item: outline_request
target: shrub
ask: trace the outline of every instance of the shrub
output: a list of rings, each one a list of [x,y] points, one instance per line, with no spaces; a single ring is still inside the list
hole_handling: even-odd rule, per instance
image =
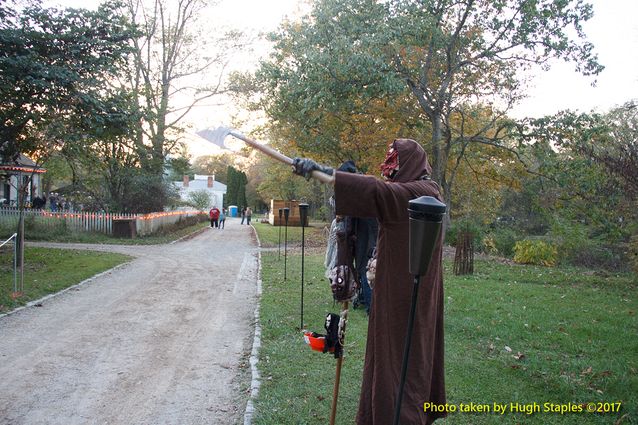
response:
[[[485,253],[492,254],[494,255],[499,253],[496,244],[493,234],[489,234],[484,237],[482,242],[483,248]]]
[[[483,244],[487,252],[501,255],[505,257],[512,257],[514,253],[514,248],[517,238],[517,233],[512,229],[508,227],[498,227],[484,238]]]
[[[627,259],[622,246],[605,244],[595,240],[584,241],[581,245],[571,247],[571,249],[564,251],[561,257],[570,265],[602,269],[613,271],[626,271],[630,268],[627,263]]]
[[[559,257],[559,262],[582,267],[603,269],[614,271],[627,271],[629,267],[627,259],[628,254],[622,244],[596,237],[591,234],[591,228],[582,223],[574,221],[566,221],[556,220],[551,231],[551,238],[558,247]]]
[[[199,190],[188,193],[187,198],[188,196],[188,204],[200,211],[204,211],[208,209],[211,204],[211,193],[204,189]]]
[[[523,264],[529,264],[549,266],[556,266],[557,258],[558,253],[556,247],[551,244],[541,240],[533,240],[527,239],[525,240],[516,242],[514,249],[514,261]]]
[[[480,252],[484,251],[483,242],[484,235],[485,233],[483,227],[474,220],[463,218],[454,222],[446,232],[445,237],[445,244],[456,247],[459,232],[470,232],[473,236],[473,242],[474,250]]]

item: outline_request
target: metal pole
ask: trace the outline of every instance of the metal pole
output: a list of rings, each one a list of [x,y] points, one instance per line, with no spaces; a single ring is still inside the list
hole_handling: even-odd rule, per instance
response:
[[[406,336],[405,341],[403,358],[400,382],[397,403],[395,407],[395,414],[393,424],[398,425],[400,416],[401,406],[405,381],[407,373],[409,355],[416,307],[420,276],[416,275],[414,278],[414,284],[412,294],[412,299]]]
[[[13,237],[14,241],[14,293],[18,292],[17,291],[17,260],[18,252],[17,237],[17,233],[14,233]]]
[[[407,371],[417,300],[420,276],[426,276],[439,235],[443,217],[447,206],[431,196],[423,196],[409,201],[409,269],[414,278],[412,297],[406,336],[400,382],[395,408],[394,425],[399,425],[400,414],[404,387]]]
[[[284,281],[288,280],[287,279],[287,232],[289,213],[290,209],[286,207],[286,208],[282,209],[284,210],[285,230],[284,251]]]
[[[19,214],[18,231],[18,235],[16,239],[16,243],[19,243],[18,251],[19,259],[18,263],[20,268],[20,280],[19,291],[15,291],[21,294],[24,290],[24,206],[25,200],[23,192],[25,190],[22,177],[19,173],[18,175],[17,190],[17,206]]]
[[[278,224],[279,228],[279,233],[278,252],[278,261],[280,261],[281,253],[281,228],[283,209],[281,208],[280,207],[278,211],[279,213],[279,220]]]
[[[300,313],[300,330],[304,329],[303,322],[303,318],[304,296],[304,263],[305,249],[304,244],[305,246],[305,240],[304,227],[302,222],[302,247],[301,270],[301,290]]]
[[[24,230],[24,217],[22,212],[20,227],[21,225],[20,238],[20,291],[19,291],[22,295],[24,292]]]
[[[303,319],[304,297],[304,269],[305,247],[305,228],[307,216],[309,205],[304,203],[299,205],[300,217],[302,229],[302,244],[301,267],[301,291],[300,314],[300,330],[304,329]]]

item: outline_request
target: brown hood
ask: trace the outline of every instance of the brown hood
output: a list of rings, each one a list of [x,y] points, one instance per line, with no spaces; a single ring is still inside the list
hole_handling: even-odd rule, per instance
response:
[[[425,176],[430,176],[433,171],[428,161],[426,152],[417,142],[411,139],[396,139],[393,144],[395,149],[398,151],[399,167],[398,171],[391,181],[396,182],[407,182],[417,180]]]

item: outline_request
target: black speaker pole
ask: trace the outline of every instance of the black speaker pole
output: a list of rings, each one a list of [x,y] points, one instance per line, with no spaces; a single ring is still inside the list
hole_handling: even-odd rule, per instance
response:
[[[281,230],[282,218],[283,210],[284,209],[280,208],[278,210],[279,219],[278,224],[279,230],[278,253],[278,261],[280,261],[281,247]]]
[[[300,330],[304,329],[303,319],[304,297],[304,269],[305,247],[305,229],[308,213],[309,205],[305,203],[299,204],[300,217],[302,229],[302,241],[301,248],[302,246],[301,261],[301,290],[300,313]]]
[[[402,399],[407,370],[416,309],[420,277],[426,275],[440,232],[443,217],[447,206],[431,196],[423,196],[409,202],[409,266],[410,272],[414,277],[411,306],[408,321],[400,381],[393,425],[399,424]]]
[[[285,227],[284,252],[284,281],[286,281],[287,277],[287,230],[290,211],[290,208],[287,207],[283,209],[285,223]]]

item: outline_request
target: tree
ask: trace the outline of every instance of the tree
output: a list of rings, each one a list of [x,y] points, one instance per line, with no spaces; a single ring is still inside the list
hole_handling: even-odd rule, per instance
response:
[[[241,34],[233,32],[210,31],[202,26],[201,18],[209,4],[203,0],[186,0],[175,3],[168,0],[128,0],[127,6],[132,20],[142,29],[142,36],[134,41],[134,61],[129,83],[138,96],[140,110],[144,112],[143,117],[138,124],[137,147],[143,168],[158,176],[162,174],[166,156],[174,147],[184,126],[183,120],[190,111],[204,101],[225,91],[223,80],[229,54],[243,44]],[[206,25],[223,26],[220,22],[206,22]],[[203,85],[202,81],[210,82]]]
[[[638,220],[635,192],[631,183],[635,174],[631,165],[634,160],[635,131],[633,137],[631,107],[626,105],[604,113],[577,113],[566,111],[538,119],[522,120],[511,133],[521,145],[517,149],[529,165],[529,172],[521,176],[520,182],[502,195],[501,215],[512,217],[511,226],[525,235],[531,234],[548,238],[559,247],[560,259],[577,265],[617,270],[627,267],[627,245],[638,230]]]
[[[631,104],[611,110],[606,114],[563,111],[555,115],[521,122],[516,131],[516,136],[535,160],[535,171],[544,188],[545,207],[557,212],[563,217],[589,224],[590,232],[602,235],[608,240],[626,240],[634,228],[637,219],[635,205],[637,193],[636,180],[636,117]]]
[[[226,184],[228,180],[227,173],[228,164],[234,163],[234,159],[232,155],[225,153],[218,155],[214,155],[200,156],[196,158],[193,163],[193,169],[197,174],[210,175],[214,175],[216,180]]]
[[[0,49],[3,53],[3,59],[0,63],[0,120],[3,124],[0,128],[0,155],[6,160],[16,159],[18,154],[43,155],[76,135],[74,142],[82,142],[77,132],[98,131],[106,124],[113,126],[119,124],[122,116],[110,100],[112,94],[104,91],[105,83],[116,74],[119,67],[131,50],[127,43],[135,34],[134,30],[126,19],[119,13],[117,3],[103,3],[95,12],[79,9],[60,10],[43,8],[37,2],[21,9],[19,16],[15,8],[3,7],[0,12]]]
[[[80,145],[84,141],[82,134],[97,135],[105,128],[115,128],[129,120],[116,106],[118,96],[104,89],[105,84],[114,74],[129,52],[128,42],[135,34],[134,28],[118,12],[118,4],[110,2],[102,4],[97,11],[45,9],[37,1],[20,8],[12,2],[1,1],[0,6],[0,120],[0,159],[6,163],[16,162],[20,154],[30,155],[40,166],[48,155],[69,143]],[[19,255],[18,262],[23,263],[24,227],[23,211],[27,192],[24,185],[17,188],[20,213],[18,228]]]
[[[268,171],[263,177],[262,182],[258,185],[258,190],[263,199],[292,200],[300,199],[304,198],[305,190],[307,184],[304,180],[292,175],[288,166],[275,162],[269,159],[264,159]]]
[[[346,121],[344,126],[352,126],[347,117],[365,113],[373,100],[386,99],[402,113],[403,119],[394,121],[420,139],[429,130],[428,146],[433,167],[433,178],[441,184],[448,204],[452,198],[453,184],[448,166],[460,162],[472,145],[481,144],[510,148],[506,137],[513,124],[504,114],[521,96],[524,85],[519,72],[532,66],[545,66],[554,58],[570,61],[585,75],[595,75],[601,71],[591,44],[585,40],[581,25],[592,16],[592,6],[582,1],[549,1],[511,0],[495,1],[463,0],[394,1],[380,2],[373,0],[321,0],[315,3],[310,19],[284,25],[274,36],[276,51],[258,76],[264,81],[261,85],[272,98],[266,106],[266,112],[277,121],[296,125],[307,144],[300,144],[301,151],[332,150],[341,133],[333,131],[332,121]],[[475,118],[478,108],[491,113]],[[303,132],[314,128],[314,141]],[[465,124],[478,118],[471,130]],[[300,115],[305,115],[307,124],[301,124]],[[318,132],[325,126],[327,134]]]
[[[199,210],[204,211],[210,206],[211,201],[211,197],[210,192],[204,189],[195,191],[188,193],[188,200],[190,204],[195,208]]]
[[[578,138],[563,140],[562,146],[566,146],[599,163],[611,174],[617,177],[622,182],[623,188],[631,199],[638,197],[638,103],[634,101],[613,109],[602,116],[594,114],[588,117],[581,115],[581,119],[587,119],[594,122],[587,126]]]
[[[247,178],[245,173],[238,170],[231,166],[227,166],[227,191],[225,199],[226,206],[233,205],[240,207],[247,207],[246,196],[246,190]]]
[[[119,138],[127,134],[138,114],[130,108],[130,98],[127,92],[112,88],[110,83],[121,71],[131,51],[128,43],[136,34],[135,29],[123,15],[117,3],[101,4],[97,11],[45,9],[36,2],[21,10],[20,16],[12,14],[3,21],[0,39],[5,58],[1,65],[0,87],[2,103],[0,110],[4,124],[0,129],[2,140],[1,155],[7,160],[20,153],[28,154],[42,165],[51,154],[58,158],[75,159],[93,150],[92,146],[96,141]],[[73,181],[78,167],[69,161]]]
[[[190,162],[191,158],[187,147],[184,143],[180,143],[177,156],[172,156],[167,159],[168,166],[170,170],[169,179],[172,181],[182,181],[183,176],[187,175],[193,178],[195,173],[194,169]]]

